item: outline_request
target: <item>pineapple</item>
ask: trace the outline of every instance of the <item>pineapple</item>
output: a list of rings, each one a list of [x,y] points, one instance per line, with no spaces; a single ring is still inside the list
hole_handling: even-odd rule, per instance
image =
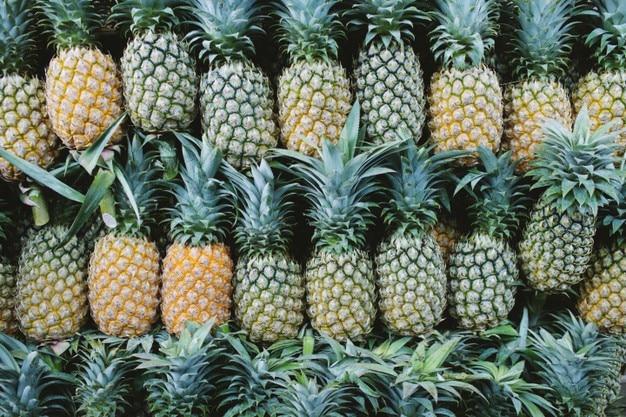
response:
[[[306,265],[305,276],[307,295],[308,313],[312,326],[319,332],[337,340],[364,338],[373,329],[376,313],[376,291],[373,261],[366,249],[366,231],[374,220],[372,210],[375,204],[366,198],[372,194],[380,191],[382,187],[377,181],[377,177],[391,171],[381,166],[383,160],[397,150],[397,142],[391,142],[357,153],[357,143],[362,140],[365,132],[358,129],[360,109],[357,101],[352,110],[338,143],[334,144],[330,139],[324,138],[319,153],[321,159],[291,150],[278,150],[277,154],[291,157],[296,162],[287,168],[303,181],[303,187],[310,205],[306,215],[314,229],[313,236],[315,248]]]
[[[497,156],[488,148],[480,146],[477,151],[482,163],[480,167],[472,168],[460,179],[455,192],[465,189],[472,203],[468,207],[472,221],[472,231],[455,245],[449,259],[448,272],[450,277],[448,299],[452,316],[458,320],[460,327],[480,332],[499,325],[507,318],[515,303],[515,296],[519,278],[519,272],[516,262],[516,253],[508,242],[514,234],[519,222],[528,185],[521,181],[521,177],[515,175],[515,163],[510,160],[511,153],[507,152]]]
[[[447,263],[452,249],[464,234],[463,229],[457,220],[457,218],[443,211],[437,215],[437,221],[432,228],[430,232],[439,245],[441,249],[443,260]]]
[[[239,253],[239,258],[235,268],[234,289],[235,318],[242,329],[248,333],[248,338],[254,342],[272,343],[282,339],[296,338],[304,320],[304,277],[301,265],[290,257],[288,250],[292,235],[292,199],[295,191],[293,185],[285,185],[276,178],[267,162],[263,159],[258,166],[251,166],[251,179],[233,170],[226,170],[227,177],[237,190],[238,221],[235,230],[235,237]]]
[[[608,232],[611,236],[608,242],[601,241],[592,254],[591,260],[580,289],[580,295],[577,306],[581,316],[586,322],[595,324],[601,331],[618,334],[626,334],[626,237],[624,227],[626,220],[626,180],[623,181],[619,196],[619,204],[611,205],[608,210],[601,223],[608,228]]]
[[[279,107],[278,118],[282,140],[287,148],[308,155],[315,155],[316,150],[321,149],[323,137],[336,144],[339,139],[341,130],[351,109],[352,95],[350,88],[350,83],[345,70],[338,61],[338,49],[337,38],[344,36],[344,29],[333,9],[338,0],[281,0],[275,15],[279,20],[279,37],[290,60],[290,65],[284,69],[278,80],[277,102]]]
[[[212,320],[218,325],[229,320],[231,303],[233,263],[228,246],[224,242],[227,224],[225,215],[228,204],[225,200],[227,193],[223,183],[215,177],[222,163],[221,152],[202,141],[198,150],[194,140],[185,142],[183,149],[184,166],[180,171],[183,184],[174,184],[173,188],[177,201],[172,213],[170,234],[173,241],[163,260],[162,289],[162,303],[161,307],[162,319],[168,332],[179,334],[183,329],[187,320],[202,324]]]
[[[263,32],[258,23],[260,17],[259,6],[255,0],[192,0],[190,10],[196,19],[191,22],[194,29],[187,35],[192,43],[200,48],[200,57],[209,68],[200,78],[200,108],[203,133],[203,139],[222,151],[225,160],[238,169],[245,170],[253,163],[260,160],[268,149],[275,147],[278,142],[278,129],[274,115],[274,101],[269,79],[252,61],[255,50],[251,37]]]
[[[580,78],[573,90],[572,96],[573,106],[576,113],[580,112],[583,106],[587,107],[593,131],[612,121],[612,130],[619,131],[620,152],[624,152],[626,145],[626,83],[626,28],[626,3],[620,0],[592,0],[590,3],[594,6],[585,11],[586,15],[591,17],[594,29],[586,36],[585,43],[593,49],[593,56],[595,63],[595,68]]]
[[[532,288],[547,292],[562,292],[581,281],[589,265],[594,243],[598,208],[604,206],[611,200],[616,200],[624,172],[616,167],[616,133],[607,131],[610,126],[605,126],[592,133],[590,120],[586,108],[582,108],[575,121],[573,131],[553,120],[546,121],[543,128],[543,141],[536,150],[536,159],[531,162],[532,170],[527,174],[535,180],[534,188],[541,188],[543,194],[532,210],[519,244],[519,260],[525,276]]]
[[[187,129],[195,118],[198,83],[194,60],[187,45],[174,30],[180,23],[180,15],[185,2],[181,0],[121,0],[112,9],[110,18],[117,21],[117,26],[132,33],[132,37],[122,54],[120,66],[126,110],[133,125],[148,133],[156,133],[170,131],[181,131]]]
[[[62,0],[38,0],[44,12],[49,33],[56,48],[56,55],[50,62],[46,71],[45,96],[47,107],[53,130],[68,148],[79,150],[88,148],[117,119],[123,114],[123,104],[122,85],[117,67],[112,57],[98,49],[94,33],[99,18],[95,11],[91,0],[77,0],[69,2]],[[111,142],[119,142],[122,138],[121,129],[117,129],[111,138]]]
[[[158,204],[156,183],[159,171],[155,165],[156,152],[143,149],[149,145],[145,138],[135,134],[128,141],[125,165],[116,164],[118,180],[112,185],[115,203],[115,218],[108,218],[109,224],[115,223],[115,228],[109,231],[97,240],[89,261],[88,276],[88,296],[91,316],[99,330],[106,334],[121,337],[135,337],[147,333],[158,318],[160,276],[160,257],[156,244],[147,238],[154,215],[154,211]]]
[[[496,0],[480,0],[476,1],[456,0],[435,0],[436,8],[430,13],[437,25],[429,34],[435,59],[442,67],[433,74],[428,95],[429,111],[430,142],[434,147],[435,152],[457,149],[475,151],[481,144],[495,152],[499,149],[503,128],[503,109],[501,88],[495,71],[484,65],[485,55],[493,49],[497,30],[498,9]],[[475,154],[459,159],[459,164],[468,165],[478,163]]]
[[[6,246],[0,246],[0,332],[12,335],[16,334],[18,330],[18,323],[16,319],[14,310],[16,285],[16,268],[12,261],[6,255]],[[11,222],[10,218],[6,215],[6,208],[3,200],[0,200],[0,205],[2,209],[0,212],[0,240],[5,243],[8,237],[5,231]]]
[[[389,175],[392,195],[389,203],[385,208],[385,222],[391,226],[390,235],[379,244],[375,259],[379,293],[379,305],[382,320],[393,332],[405,335],[419,335],[427,333],[442,320],[446,304],[447,283],[446,268],[441,248],[433,236],[428,231],[436,223],[438,210],[448,204],[448,195],[442,183],[445,178],[447,169],[444,165],[452,160],[451,152],[443,152],[430,157],[428,148],[418,148],[414,141],[408,140],[408,147],[393,172]]]
[[[412,31],[414,21],[420,16],[415,5],[415,0],[362,0],[353,5],[351,24],[357,28],[366,27],[367,31],[363,45],[356,60],[354,72],[356,96],[362,107],[361,123],[367,128],[368,138],[375,143],[395,140],[401,130],[406,130],[417,143],[421,139],[425,118],[425,105],[424,84],[420,62],[410,43],[415,38]]]
[[[42,168],[48,168],[58,156],[60,143],[52,130],[45,106],[43,82],[34,75],[36,58],[34,13],[32,1],[22,0],[0,0],[0,68],[0,147]],[[23,173],[4,159],[0,158],[0,176],[9,181],[23,180]]]
[[[517,165],[519,172],[527,172],[530,167],[528,162],[534,158],[534,150],[542,138],[541,126],[546,119],[553,119],[567,127],[571,127],[572,113],[569,95],[561,80],[570,66],[569,56],[574,38],[572,33],[573,25],[572,17],[576,14],[575,0],[515,0],[516,12],[515,24],[508,34],[510,40],[508,44],[515,82],[506,85],[504,93],[504,146],[511,151],[513,160],[521,162]]]

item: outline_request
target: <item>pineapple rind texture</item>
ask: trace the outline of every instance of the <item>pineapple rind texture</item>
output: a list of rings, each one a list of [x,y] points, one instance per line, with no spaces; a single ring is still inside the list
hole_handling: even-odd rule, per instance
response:
[[[121,78],[113,58],[97,49],[85,47],[76,47],[59,51],[57,56],[52,59],[46,71],[46,96],[47,110],[54,131],[68,148],[82,150],[90,146],[123,112],[123,99]],[[120,141],[122,137],[121,127],[115,132],[111,139],[113,143]]]
[[[0,147],[21,158],[44,169],[50,166],[58,156],[60,144],[57,137],[53,132],[47,113],[45,102],[45,91],[43,83],[37,78],[14,75],[0,77]],[[23,173],[4,159],[0,158],[0,174],[5,180],[16,181],[23,179]]]
[[[454,217],[450,215],[440,213],[437,222],[429,232],[440,246],[442,255],[444,262],[448,263],[449,256],[454,246],[461,239],[463,235],[462,231]]]
[[[499,325],[507,318],[515,303],[516,286],[519,278],[519,272],[516,262],[516,255],[508,243],[500,239],[494,238],[485,233],[477,232],[460,241],[455,247],[449,258],[448,270],[449,278],[449,290],[448,297],[451,315],[457,319],[460,327],[480,332]]]
[[[363,125],[367,127],[367,132],[371,141],[376,144],[388,141],[397,140],[399,131],[406,130],[417,143],[421,137],[425,119],[425,104],[424,85],[420,63],[417,55],[412,48],[393,43],[387,48],[375,43],[368,48],[360,51],[355,67],[355,84],[356,96],[361,104],[362,114],[361,120]]]
[[[308,155],[316,155],[316,148],[321,148],[322,137],[325,137],[336,144],[352,106],[352,95],[350,89],[350,83],[345,70],[342,66],[324,61],[299,61],[286,68],[280,77],[277,94],[277,98],[279,105],[279,122],[282,140],[286,148]]]
[[[550,293],[562,292],[581,281],[589,264],[592,254],[596,229],[594,216],[578,212],[569,215],[565,213],[561,214],[541,201],[532,211],[519,246],[519,257],[523,273],[532,288]]]
[[[278,141],[278,129],[274,116],[274,102],[269,80],[257,67],[241,62],[229,62],[218,66],[203,74],[200,79],[200,106],[202,117],[203,139],[222,151],[225,160],[236,168],[241,170],[260,160],[268,149],[274,148]]]
[[[281,339],[296,338],[304,319],[305,307],[304,302],[304,277],[301,266],[293,260],[285,256],[266,254],[261,254],[239,259],[234,278],[235,289],[233,295],[235,306],[235,317],[242,329],[248,333],[248,338],[254,342],[272,343]]]
[[[134,37],[129,43],[123,53],[120,67],[124,89],[125,103],[131,122],[145,132],[185,131],[193,121],[196,114],[196,99],[198,91],[198,78],[195,71],[195,62],[184,42],[171,32],[158,33],[148,31]]]
[[[331,337],[336,340],[358,340],[370,333],[373,328],[377,312],[376,305],[376,291],[373,264],[367,252],[358,249],[354,249],[339,253],[329,250],[319,249],[310,259],[307,264],[305,273],[307,296],[308,313],[312,326],[318,331]]]
[[[575,112],[579,112],[585,103],[588,109],[592,132],[596,130],[601,126],[613,122],[610,131],[620,131],[618,143],[620,144],[622,154],[626,145],[626,134],[623,130],[626,124],[626,71],[616,70],[611,71],[591,71],[580,79],[574,89],[572,96],[573,105]]]
[[[430,142],[434,147],[435,153],[447,150],[476,150],[481,144],[495,152],[499,149],[503,128],[503,112],[502,93],[496,73],[485,66],[479,66],[461,70],[454,68],[444,68],[438,71],[433,75],[428,100],[430,111],[429,129],[431,133]],[[476,157],[465,157],[458,160],[463,165],[475,164]]]
[[[158,318],[160,272],[159,253],[155,244],[144,239],[114,233],[110,233],[98,240],[90,259],[88,283],[89,304],[92,317],[99,330],[106,334],[121,337],[135,337],[147,333]]]
[[[601,331],[616,334],[626,334],[626,244],[622,244],[609,247],[603,246],[594,251],[591,263],[586,273],[586,278],[581,285],[580,296],[577,306],[582,317],[586,322],[595,324]]]
[[[61,340],[72,336],[86,323],[88,312],[87,285],[86,279],[89,256],[84,240],[73,237],[64,247],[55,247],[63,240],[67,233],[67,227],[54,225],[31,231],[25,242],[20,256],[16,289],[16,312],[22,333],[28,338],[36,341]]]
[[[376,258],[376,269],[378,278],[379,300],[382,321],[394,332],[403,335],[420,335],[431,331],[442,319],[446,305],[447,279],[445,265],[439,245],[431,235],[425,234],[417,235],[396,233],[379,246]]]
[[[6,259],[0,259],[0,332],[15,336],[18,333],[19,327],[14,309],[16,292],[16,268]]]
[[[186,321],[192,321],[199,324],[203,324],[213,319],[217,327],[230,319],[230,314],[232,287],[231,281],[233,265],[228,248],[222,244],[216,243],[203,246],[189,246],[174,242],[168,249],[163,262],[162,287],[161,291],[162,297],[161,309],[163,322],[168,332],[178,334],[185,328]]]
[[[547,119],[552,119],[569,128],[572,124],[572,113],[569,95],[563,85],[556,79],[550,77],[545,79],[537,78],[531,78],[518,83],[509,84],[505,87],[504,96],[505,107],[504,136],[502,147],[511,151],[511,159],[520,162],[515,169],[519,172],[526,172],[530,169],[529,162],[534,159],[535,148],[543,139],[542,124]]]

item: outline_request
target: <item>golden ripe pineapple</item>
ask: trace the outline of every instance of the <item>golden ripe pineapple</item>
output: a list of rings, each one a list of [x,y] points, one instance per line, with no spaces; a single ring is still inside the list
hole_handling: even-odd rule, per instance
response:
[[[503,128],[503,109],[501,88],[495,71],[485,65],[485,54],[493,49],[495,42],[498,12],[496,0],[435,0],[435,9],[430,14],[436,25],[429,34],[435,59],[441,68],[433,74],[428,97],[429,111],[430,142],[434,147],[435,152],[447,150],[476,150],[478,146],[485,146],[495,152],[499,149]],[[458,160],[463,164],[476,164],[476,156],[469,156]]]
[[[626,2],[619,0],[593,0],[588,2],[592,7],[585,11],[585,16],[589,16],[594,29],[586,36],[585,43],[592,47],[595,66],[590,72],[580,78],[573,90],[572,97],[574,110],[577,114],[586,105],[591,123],[591,130],[595,130],[608,123],[612,123],[612,130],[620,132],[619,140],[620,152],[624,152],[626,145],[626,79],[626,43],[624,39],[626,35]]]
[[[337,38],[343,36],[344,30],[333,9],[338,0],[282,0],[278,5],[276,16],[279,20],[279,36],[285,50],[289,56],[290,64],[279,77],[277,95],[279,110],[278,117],[282,140],[287,148],[309,155],[314,155],[317,148],[321,146],[324,137],[335,143],[339,140],[341,130],[351,109],[352,95],[350,89],[350,83],[345,70],[338,61],[338,49]]]
[[[221,152],[216,148],[212,148],[204,141],[198,143],[197,139],[184,135],[183,144],[183,156],[184,166],[181,170],[182,183],[172,185],[176,198],[176,204],[172,211],[170,234],[173,240],[163,260],[161,313],[163,322],[168,332],[178,334],[184,329],[186,320],[203,324],[213,319],[217,326],[229,320],[231,303],[233,264],[229,249],[224,243],[224,235],[228,224],[226,215],[227,204],[227,192],[222,181],[215,178],[222,163]]]
[[[159,171],[155,165],[155,152],[143,149],[150,143],[141,144],[147,140],[137,134],[128,140],[125,163],[116,167],[117,180],[113,185],[113,194],[115,201],[115,213],[107,213],[109,225],[116,223],[115,228],[97,240],[89,262],[88,279],[88,295],[91,315],[99,330],[109,335],[124,337],[133,337],[145,334],[158,319],[160,275],[160,256],[156,244],[147,237],[154,218],[154,211],[157,206],[156,182]]]
[[[34,75],[36,56],[34,10],[32,1],[22,0],[1,0],[0,5],[0,146],[7,151],[40,167],[45,168],[49,167],[58,155],[60,142],[52,130],[45,106],[43,82]],[[0,158],[0,176],[11,181],[23,179],[23,173],[4,159]]]
[[[122,84],[118,70],[113,58],[97,48],[94,32],[98,24],[98,17],[90,0],[77,0],[69,2],[62,0],[39,0],[45,16],[52,42],[56,47],[56,55],[50,62],[46,72],[46,95],[47,110],[54,131],[68,148],[81,150],[90,146],[123,112]],[[110,142],[118,142],[123,136],[119,128],[112,137]]]
[[[515,0],[516,19],[511,31],[507,35],[511,37],[508,45],[515,81],[506,85],[504,94],[505,124],[504,146],[511,151],[511,159],[521,162],[517,165],[518,171],[525,172],[529,170],[528,162],[534,158],[534,150],[542,138],[541,126],[546,119],[553,119],[567,127],[571,126],[572,120],[569,94],[561,81],[571,65],[568,58],[574,38],[572,33],[573,25],[572,18],[577,10],[573,0]]]

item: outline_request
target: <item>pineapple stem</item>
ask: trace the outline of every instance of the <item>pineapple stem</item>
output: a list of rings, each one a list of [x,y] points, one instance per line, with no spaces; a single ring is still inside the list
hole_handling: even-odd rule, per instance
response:
[[[110,189],[106,191],[106,192],[99,204],[99,206],[104,224],[109,228],[115,228],[117,224],[116,217],[115,206],[115,202],[114,195]]]
[[[34,224],[39,227],[39,226],[43,226],[49,222],[50,220],[47,203],[40,187],[38,186],[32,186],[28,192],[26,196],[32,209]]]

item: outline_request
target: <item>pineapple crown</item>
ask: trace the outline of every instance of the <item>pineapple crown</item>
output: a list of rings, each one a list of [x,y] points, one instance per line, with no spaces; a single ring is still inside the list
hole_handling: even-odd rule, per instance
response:
[[[608,228],[608,233],[615,240],[617,244],[623,244],[626,240],[626,227],[623,226],[626,224],[626,176],[622,176],[621,181],[621,187],[618,188],[618,200],[604,207],[600,215],[602,225]],[[626,155],[625,153],[620,164],[622,171],[626,172]]]
[[[112,7],[109,19],[117,22],[118,27],[136,34],[150,31],[154,32],[165,31],[172,31],[180,22],[180,18],[182,7],[185,3],[183,0],[122,0]]]
[[[586,11],[594,25],[594,29],[587,35],[585,42],[588,46],[594,47],[594,56],[601,67],[608,70],[618,69],[620,70],[626,66],[626,3],[621,0],[592,0],[594,7]]]
[[[385,47],[389,47],[392,41],[401,44],[406,40],[414,40],[413,27],[414,21],[423,17],[415,6],[416,0],[362,0],[354,5],[346,14],[352,18],[349,24],[358,28],[365,27],[367,30],[364,41],[364,45],[369,45],[374,42],[380,41]]]
[[[161,171],[157,164],[158,152],[152,149],[146,149],[149,145],[149,141],[139,133],[135,134],[128,138],[126,159],[123,165],[115,162],[114,169],[117,178],[113,186],[113,191],[116,212],[120,220],[116,226],[118,231],[125,235],[141,237],[149,235],[150,230],[153,225],[154,214],[159,205],[160,177]]]
[[[185,135],[177,134],[183,144],[182,151],[184,164],[181,168],[180,173],[182,184],[173,183],[172,190],[176,197],[177,203],[175,207],[171,209],[172,219],[170,225],[172,240],[185,244],[202,245],[216,242],[224,237],[226,223],[225,210],[227,203],[228,192],[221,181],[216,176],[223,162],[220,150],[216,148],[212,148],[205,142],[194,138],[188,139]]]
[[[223,60],[245,60],[250,56],[254,55],[255,49],[251,36],[264,33],[263,29],[256,24],[259,18],[259,7],[254,0],[191,0],[187,11],[195,17],[188,22],[195,29],[189,32],[187,36],[193,46],[200,49],[199,56],[203,61],[209,64]]]
[[[421,232],[434,226],[438,218],[437,213],[444,207],[449,210],[449,197],[444,186],[446,180],[450,179],[450,168],[448,163],[458,155],[458,151],[441,152],[431,156],[428,152],[432,149],[424,147],[418,147],[413,140],[406,140],[404,133],[399,136],[404,139],[407,145],[406,151],[396,159],[394,169],[389,175],[391,199],[388,206],[384,208],[383,213],[385,222],[395,226],[403,233],[407,231]]]
[[[51,37],[51,44],[55,44],[57,48],[64,49],[81,46],[92,46],[96,44],[95,28],[101,25],[100,18],[91,0],[37,0],[41,7],[45,21],[47,25],[46,33]]]
[[[389,142],[357,152],[357,144],[364,139],[365,129],[359,129],[359,118],[360,106],[356,102],[348,117],[337,144],[333,143],[325,137],[322,142],[322,147],[318,150],[321,158],[310,156],[287,150],[277,150],[277,154],[289,157],[296,161],[287,169],[303,180],[310,207],[307,213],[314,228],[313,239],[317,248],[322,248],[337,252],[349,250],[356,247],[360,248],[365,245],[367,228],[375,221],[372,211],[376,204],[367,200],[369,196],[382,190],[378,178],[392,171],[382,166],[383,162],[398,150],[398,142]]]
[[[461,70],[477,66],[482,64],[487,53],[494,48],[499,14],[496,0],[478,0],[474,1],[460,0],[435,0],[435,9],[429,12],[429,17],[437,23],[436,27],[430,31],[429,36],[433,53],[436,60],[446,67],[453,67]]]
[[[510,151],[496,156],[490,148],[478,146],[477,153],[482,165],[470,169],[463,177],[459,178],[455,194],[464,189],[472,200],[469,209],[470,213],[473,218],[473,227],[485,233],[503,239],[510,239],[520,223],[520,218],[525,208],[524,204],[528,199],[526,195],[529,188],[528,184],[522,182],[522,177],[515,175],[516,162],[512,161]]]
[[[617,200],[624,171],[616,167],[619,163],[616,153],[619,131],[609,131],[612,124],[606,124],[592,132],[587,108],[585,104],[577,116],[572,132],[556,121],[548,119],[542,127],[543,139],[535,151],[536,158],[530,162],[531,170],[526,174],[536,180],[531,189],[544,189],[542,197],[546,203],[561,212],[571,214],[577,212],[590,213],[597,217],[599,207],[605,206],[611,200]]]
[[[516,15],[511,25],[507,25],[508,44],[510,49],[514,54],[511,58],[515,77],[527,77],[553,75],[557,77],[563,77],[570,64],[569,56],[574,39],[572,32],[575,23],[573,19],[579,8],[575,6],[576,0],[514,0]]]
[[[239,215],[235,231],[235,238],[241,252],[249,255],[260,254],[285,253],[292,235],[290,220],[292,215],[293,202],[289,200],[293,195],[295,184],[283,184],[278,181],[268,163],[263,159],[258,166],[251,166],[249,177],[229,166],[225,173],[235,189],[235,202]]]
[[[337,0],[282,0],[276,4],[277,9],[275,13],[279,20],[278,36],[283,45],[283,49],[293,62],[300,61],[323,60],[336,60],[338,56],[338,47],[337,38],[345,36],[344,27],[335,13],[331,13],[331,9],[337,4]]]
[[[33,30],[33,2],[29,0],[0,0],[0,72],[4,74],[21,73],[33,70],[36,59],[34,53],[35,49],[35,42]]]

